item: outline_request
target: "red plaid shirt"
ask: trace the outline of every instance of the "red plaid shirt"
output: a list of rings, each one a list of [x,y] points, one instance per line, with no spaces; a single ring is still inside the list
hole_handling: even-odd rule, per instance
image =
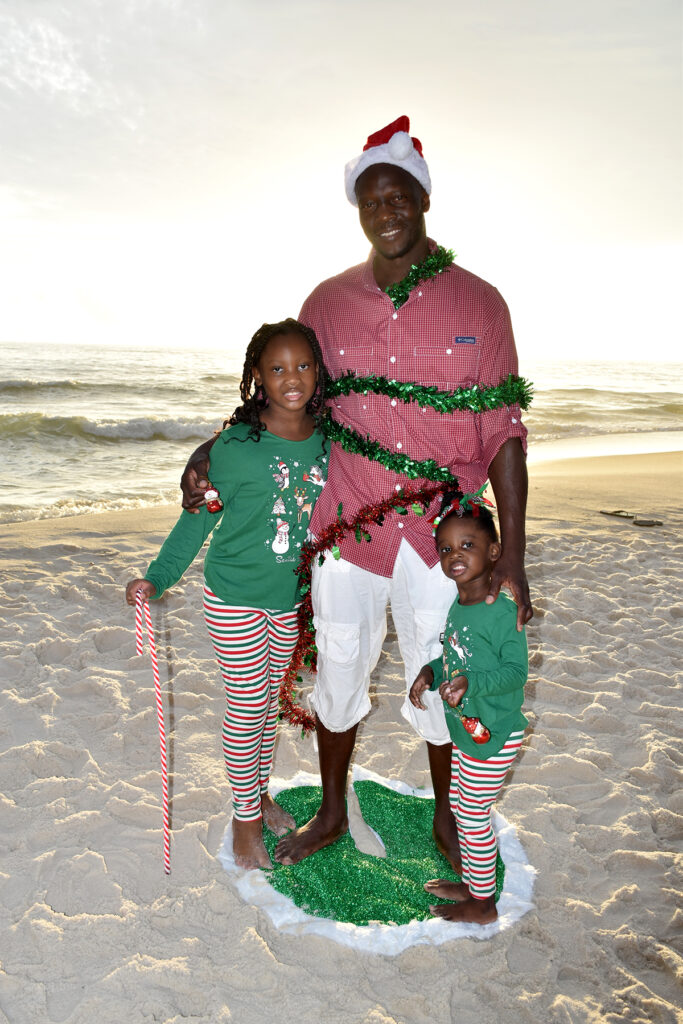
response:
[[[497,385],[510,373],[517,373],[517,358],[508,308],[496,288],[456,265],[413,289],[406,303],[395,312],[390,298],[379,288],[372,273],[373,252],[368,261],[320,284],[304,303],[299,319],[314,329],[321,344],[328,372],[335,378],[350,369],[358,375],[376,375],[450,390],[478,383]],[[434,410],[380,395],[354,393],[331,400],[334,418],[392,451],[420,460],[431,459],[451,470],[465,493],[478,489],[487,479],[489,465],[506,440],[518,436],[525,445],[526,429],[521,422],[519,407],[504,408],[479,414],[460,412],[443,415]],[[327,482],[315,506],[311,529],[318,534],[336,518],[338,506],[342,502],[344,519],[351,519],[360,507],[380,501],[403,486],[419,486],[427,481],[406,479],[359,455],[345,453],[339,444],[332,445]],[[438,561],[428,518],[390,512],[381,526],[370,526],[371,543],[357,542],[353,534],[340,545],[343,558],[378,575],[391,576],[400,543],[404,537],[430,567]]]

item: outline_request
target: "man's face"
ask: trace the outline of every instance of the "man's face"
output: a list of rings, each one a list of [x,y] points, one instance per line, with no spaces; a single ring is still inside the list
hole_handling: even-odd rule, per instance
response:
[[[364,171],[357,180],[356,191],[361,226],[367,238],[378,253],[387,260],[399,259],[423,248],[426,237],[424,214],[429,208],[429,198],[419,183],[407,171],[389,164],[376,164]]]

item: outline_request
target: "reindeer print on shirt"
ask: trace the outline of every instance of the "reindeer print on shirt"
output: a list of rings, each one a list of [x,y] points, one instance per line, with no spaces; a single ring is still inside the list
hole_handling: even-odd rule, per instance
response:
[[[294,492],[298,513],[298,523],[301,523],[303,515],[307,513],[310,520],[312,509],[312,503],[310,500],[306,501],[307,493],[305,489],[295,488]]]

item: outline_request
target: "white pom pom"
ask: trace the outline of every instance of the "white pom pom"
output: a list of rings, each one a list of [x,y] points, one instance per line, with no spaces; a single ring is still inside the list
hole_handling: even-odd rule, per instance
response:
[[[405,160],[410,156],[413,151],[413,145],[411,137],[405,132],[398,132],[393,135],[388,144],[388,152],[391,157],[398,160]]]

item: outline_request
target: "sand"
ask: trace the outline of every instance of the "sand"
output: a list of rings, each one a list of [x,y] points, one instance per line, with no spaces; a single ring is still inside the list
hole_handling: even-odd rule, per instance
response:
[[[679,690],[675,672],[681,656],[681,455],[668,454],[546,463],[532,468],[528,565],[537,614],[530,627],[529,737],[497,809],[511,824],[537,873],[532,908],[511,927],[484,942],[468,938],[409,948],[396,956],[369,954],[316,935],[293,936],[279,931],[264,911],[245,902],[215,856],[230,815],[230,796],[220,754],[221,686],[201,617],[198,567],[154,610],[170,721],[173,800],[172,874],[164,876],[161,857],[160,784],[152,677],[147,660],[134,657],[132,612],[123,602],[124,581],[144,568],[176,515],[172,507],[5,526],[0,537],[3,606],[0,741],[0,1021],[12,1024],[113,1024],[145,1022],[388,1024],[539,1022],[675,1022],[680,1002],[680,841],[681,831]],[[429,784],[425,750],[400,717],[401,665],[391,634],[374,678],[372,711],[361,727],[355,764],[413,787]],[[274,772],[284,779],[317,768],[313,743],[286,726],[280,733]],[[604,507],[659,514],[665,525],[646,529],[598,513]]]

